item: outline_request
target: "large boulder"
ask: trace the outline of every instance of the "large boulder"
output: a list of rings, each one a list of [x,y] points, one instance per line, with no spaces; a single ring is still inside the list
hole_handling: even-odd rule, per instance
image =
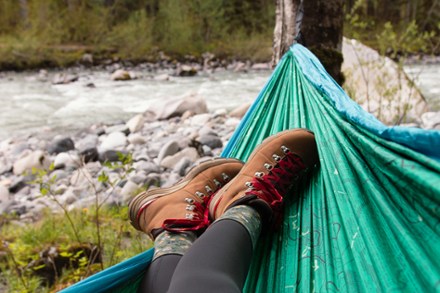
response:
[[[19,175],[26,171],[26,172],[30,172],[33,168],[40,169],[47,169],[50,165],[50,161],[49,159],[43,151],[38,150],[33,152],[32,152],[18,160],[14,163],[13,168],[13,172],[15,175]]]
[[[368,47],[357,41],[344,38],[343,43],[343,53],[344,61],[342,65],[342,70],[346,78],[344,86],[350,97],[358,103],[367,111],[371,113],[384,123],[391,125],[403,123],[419,122],[421,114],[427,111],[427,103],[413,83],[407,76],[399,65],[389,58],[381,56],[378,52]]]
[[[194,94],[191,94],[186,96],[182,97],[168,99],[162,104],[151,109],[156,115],[156,119],[161,119],[159,120],[167,119],[178,116],[180,116],[187,111],[190,111],[195,114],[200,114],[208,112],[208,108],[205,99],[201,97]]]

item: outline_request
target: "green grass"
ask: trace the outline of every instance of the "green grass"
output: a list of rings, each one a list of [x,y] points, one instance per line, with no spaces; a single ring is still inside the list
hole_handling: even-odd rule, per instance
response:
[[[84,258],[84,253],[78,251],[78,247],[87,247],[98,244],[96,229],[95,208],[70,211],[70,215],[79,231],[80,244],[76,239],[71,226],[66,217],[60,214],[54,214],[50,211],[46,211],[43,217],[37,223],[23,224],[12,216],[2,217],[0,231],[2,244],[1,249],[0,267],[2,271],[2,282],[6,282],[9,292],[49,292],[54,289],[58,290],[102,269],[111,266],[139,253],[151,247],[152,243],[147,236],[131,227],[127,217],[127,207],[114,206],[112,207],[101,207],[100,212],[100,222],[102,249],[102,263],[89,264],[88,258]],[[51,286],[45,285],[45,279],[38,276],[34,271],[44,269],[39,262],[41,251],[46,251],[51,247],[56,247],[59,254],[67,258],[69,262],[79,263],[77,268],[65,268],[62,275],[56,276],[55,284]],[[33,261],[40,266],[31,265]]]

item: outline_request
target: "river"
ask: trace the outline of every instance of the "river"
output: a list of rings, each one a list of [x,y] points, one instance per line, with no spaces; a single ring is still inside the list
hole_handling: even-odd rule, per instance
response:
[[[51,81],[56,72],[49,72],[47,80],[41,80],[37,72],[13,73],[1,73],[0,78],[0,101],[2,106],[0,120],[0,140],[12,136],[39,131],[42,128],[59,132],[80,129],[98,123],[110,123],[127,119],[136,113],[140,113],[164,99],[181,96],[191,93],[195,93],[206,98],[209,110],[214,110],[222,108],[229,110],[247,102],[253,101],[263,87],[270,75],[270,71],[257,71],[245,73],[239,73],[228,71],[223,71],[212,74],[200,74],[194,77],[172,77],[167,81],[157,81],[151,73],[138,72],[139,78],[134,80],[122,82],[111,81],[109,72],[86,69],[78,70],[78,81],[61,85],[53,85]],[[413,77],[429,103],[431,111],[440,111],[440,64],[432,65],[412,65],[405,68],[409,76]],[[86,86],[92,82],[94,87]]]

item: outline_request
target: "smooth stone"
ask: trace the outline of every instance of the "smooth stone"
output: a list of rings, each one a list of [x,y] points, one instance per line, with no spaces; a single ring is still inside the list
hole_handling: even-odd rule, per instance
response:
[[[146,143],[146,139],[140,134],[138,133],[131,133],[127,138],[129,143],[135,145],[142,145]]]
[[[206,145],[210,147],[212,149],[224,147],[223,146],[222,140],[217,136],[215,135],[203,135],[198,138],[198,141],[204,145]]]
[[[129,134],[130,132],[130,131],[126,124],[117,124],[119,125],[115,125],[109,126],[105,128],[105,132],[106,134],[110,134],[116,132],[122,132],[125,136]]]
[[[217,134],[211,127],[206,126],[202,127],[199,131],[199,136],[209,135],[213,135],[217,136]]]
[[[178,142],[174,140],[170,140],[161,148],[157,158],[160,163],[165,157],[176,154],[179,150],[179,146]]]
[[[211,114],[207,113],[203,113],[205,114],[199,114],[194,116],[190,118],[190,125],[193,126],[201,126],[206,124],[211,118],[212,117]]]
[[[191,160],[190,160],[186,157],[184,157],[175,165],[173,169],[174,171],[175,172],[181,176],[184,176],[186,173],[186,169],[192,164]]]
[[[150,173],[147,177],[144,183],[144,187],[145,186],[149,189],[153,187],[160,187],[161,183],[161,176],[157,173]]]
[[[188,65],[181,65],[177,70],[176,74],[179,76],[193,76],[197,74],[197,69],[195,67]]]
[[[137,172],[137,173],[133,175],[129,175],[129,180],[140,186],[142,186],[147,179],[147,175],[143,172]]]
[[[142,114],[138,114],[130,119],[126,124],[126,127],[129,129],[130,133],[134,133],[140,131],[142,128],[144,124],[144,119]]]
[[[57,85],[64,84],[68,84],[76,81],[80,78],[76,75],[68,74],[64,73],[60,73],[55,75],[52,81],[52,84]]]
[[[245,103],[232,110],[229,114],[229,116],[241,119],[241,117],[242,119],[250,107],[251,103]]]
[[[176,164],[183,158],[186,157],[192,162],[196,161],[199,157],[197,150],[194,148],[187,148],[171,156],[169,156],[163,159],[160,163],[161,166],[166,168],[173,169]]]
[[[5,202],[9,200],[9,191],[5,186],[1,185],[0,186],[0,203],[1,203]]]
[[[77,201],[78,199],[77,195],[71,190],[73,189],[70,189],[66,190],[59,198],[60,202],[64,205],[70,205]]]
[[[79,152],[80,155],[86,164],[88,162],[93,162],[99,160],[99,155],[98,151],[96,147],[92,147],[92,148],[81,150],[83,151]]]
[[[99,139],[98,135],[94,134],[89,134],[84,137],[76,142],[75,144],[76,148],[80,153],[88,149],[95,148],[98,146]]]
[[[160,167],[155,164],[151,162],[145,161],[139,161],[133,163],[133,168],[136,170],[142,170],[145,174],[156,173],[160,172]]]
[[[122,197],[124,202],[128,202],[132,197],[136,195],[135,193],[139,191],[139,186],[135,183],[130,180],[128,180],[122,189],[121,192]]]
[[[227,127],[233,127],[233,128],[237,127],[240,122],[240,120],[236,118],[232,117],[226,120],[224,125]]]
[[[47,169],[50,165],[50,161],[46,156],[44,152],[40,150],[36,150],[38,151],[31,152],[31,153],[15,162],[13,166],[13,172],[15,175],[19,175],[26,171],[30,172],[33,168],[40,169]]]
[[[58,138],[51,142],[47,148],[48,153],[53,154],[57,154],[71,150],[75,149],[75,145],[73,141],[70,137],[66,137],[62,138]]]
[[[112,162],[116,162],[121,160],[119,158],[120,154],[127,154],[127,152],[126,151],[110,150],[106,150],[108,151],[100,152],[99,155],[99,162],[107,162],[105,161]]]
[[[428,129],[440,129],[440,111],[438,112],[427,112],[421,115],[421,119],[423,124],[423,128]]]
[[[166,81],[170,80],[170,76],[167,74],[162,74],[154,76],[154,78],[153,79],[157,81]]]
[[[69,177],[70,175],[67,171],[59,169],[60,170],[55,170],[50,173],[50,177],[52,178],[55,177],[57,181],[60,180],[64,179]]]
[[[156,113],[156,118],[160,120],[163,119],[168,119],[176,116],[180,116],[187,111],[191,111],[195,114],[200,114],[208,112],[208,108],[205,99],[194,94],[192,94],[187,96],[169,99],[165,101],[154,109],[149,109]]]
[[[74,154],[63,152],[64,153],[60,153],[55,157],[54,162],[54,167],[55,169],[59,169],[69,167],[76,169],[77,168],[81,165],[81,162],[79,158],[76,154]]]
[[[83,187],[87,186],[88,185],[92,182],[93,182],[93,177],[90,173],[88,169],[88,168],[83,167],[79,169],[74,171],[70,179],[70,183],[72,186]]]
[[[176,173],[172,173],[168,175],[170,176],[164,176],[163,179],[161,175],[161,179],[165,182],[162,184],[161,188],[166,188],[171,186],[178,182],[182,177],[178,174]]]
[[[112,73],[112,74],[110,78],[115,81],[124,81],[131,80],[132,78],[132,77],[128,71],[120,69],[119,69]]]
[[[212,150],[209,146],[205,145],[202,146],[203,154],[206,156],[211,156],[213,155]]]
[[[120,147],[124,147],[127,143],[127,138],[125,134],[121,132],[112,132],[104,139],[99,147],[100,152],[101,152],[113,149]]]

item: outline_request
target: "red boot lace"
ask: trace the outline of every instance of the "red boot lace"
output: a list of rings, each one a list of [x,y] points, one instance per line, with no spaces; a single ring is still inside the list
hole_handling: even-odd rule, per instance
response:
[[[268,203],[274,212],[275,224],[279,223],[283,205],[283,196],[292,184],[292,179],[296,179],[302,171],[306,169],[306,167],[300,157],[293,153],[289,152],[266,174],[260,177],[255,176],[251,183],[252,187],[246,191],[246,195],[254,195]]]
[[[163,222],[162,228],[168,231],[175,232],[196,231],[207,228],[209,226],[210,222],[207,215],[208,215],[209,211],[206,207],[206,205],[210,198],[209,196],[205,196],[203,203],[195,202],[193,204],[195,207],[193,211],[193,217],[190,219],[168,219]]]

